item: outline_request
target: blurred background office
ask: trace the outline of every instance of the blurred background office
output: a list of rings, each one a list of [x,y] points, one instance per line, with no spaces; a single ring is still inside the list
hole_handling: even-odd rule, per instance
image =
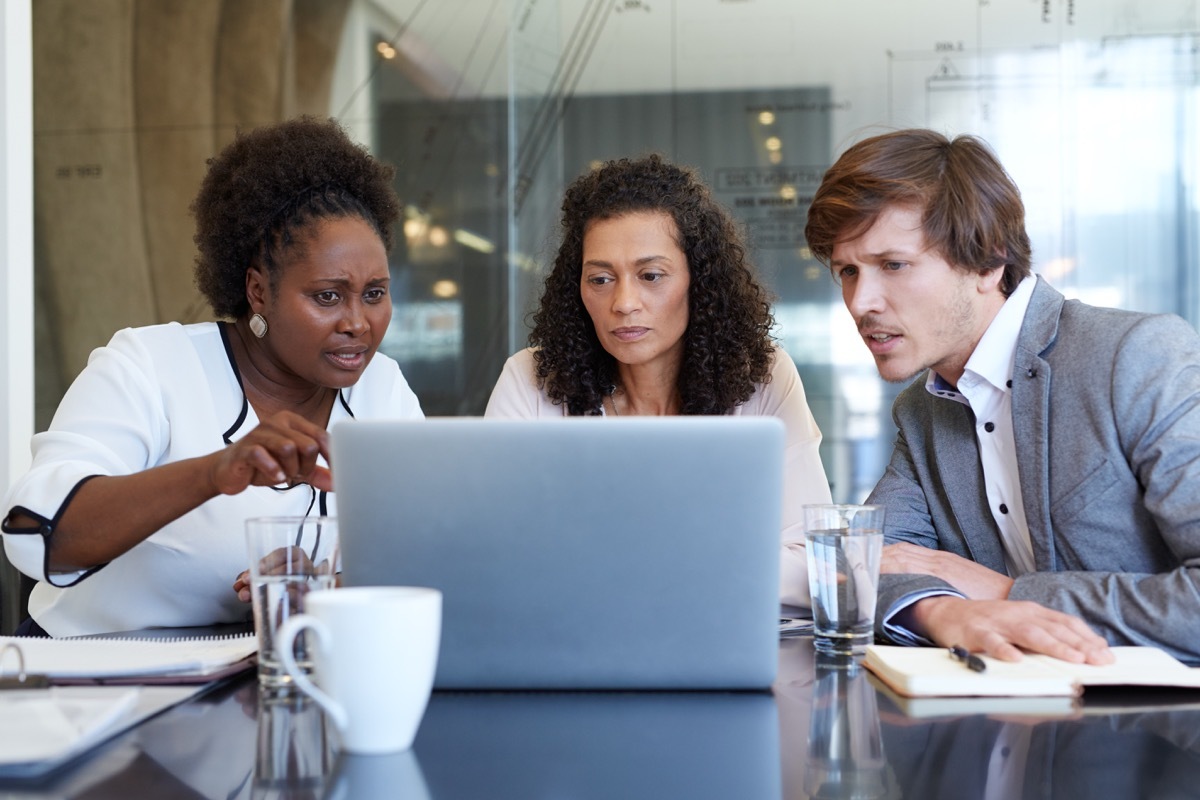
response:
[[[837,501],[862,499],[884,468],[892,440],[890,401],[899,388],[880,381],[827,272],[809,255],[802,236],[806,206],[825,169],[850,142],[887,128],[918,126],[980,134],[992,144],[1024,193],[1037,270],[1068,295],[1095,303],[1200,318],[1197,224],[1200,154],[1200,8],[1193,0],[855,0],[831,4],[789,0],[5,0],[3,197],[7,317],[0,344],[7,383],[4,486],[27,458],[28,431],[45,429],[61,395],[93,349],[123,326],[206,319],[209,312],[192,285],[192,221],[187,210],[209,157],[243,128],[306,113],[334,115],[375,153],[395,164],[405,214],[392,256],[394,316],[382,350],[399,361],[429,415],[480,415],[506,356],[526,345],[527,319],[552,256],[561,190],[598,160],[655,151],[697,168],[745,228],[763,277],[776,294],[777,335],[798,365],[825,439],[821,451]]]

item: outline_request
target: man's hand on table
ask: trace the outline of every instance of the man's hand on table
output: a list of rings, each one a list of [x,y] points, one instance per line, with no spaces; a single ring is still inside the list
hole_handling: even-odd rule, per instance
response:
[[[918,631],[944,648],[956,645],[1006,661],[1019,661],[1024,652],[1041,653],[1074,663],[1110,664],[1115,658],[1106,641],[1094,632],[1078,617],[1050,609],[1030,601],[975,600],[943,595],[918,600],[910,609],[910,619]]]

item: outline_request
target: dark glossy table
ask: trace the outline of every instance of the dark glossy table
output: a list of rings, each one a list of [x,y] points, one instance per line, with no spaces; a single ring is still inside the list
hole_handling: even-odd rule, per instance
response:
[[[779,678],[772,693],[434,693],[413,751],[392,756],[338,756],[335,735],[316,706],[306,701],[261,698],[252,674],[219,686],[124,733],[39,783],[0,783],[0,798],[454,798],[900,798],[1166,798],[1200,796],[1200,696],[1185,692],[1109,692],[1092,696],[1079,708],[1048,709],[1024,702],[978,714],[965,704],[957,715],[913,719],[861,669],[817,661],[809,639],[782,640]]]

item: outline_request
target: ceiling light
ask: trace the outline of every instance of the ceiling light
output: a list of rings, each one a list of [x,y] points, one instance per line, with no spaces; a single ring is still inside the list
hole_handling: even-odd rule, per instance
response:
[[[460,228],[455,230],[454,235],[455,241],[464,246],[478,251],[482,253],[489,254],[495,251],[495,246],[490,240],[466,230]]]
[[[449,299],[457,296],[459,291],[459,287],[456,281],[446,279],[442,279],[434,282],[431,287],[431,293],[436,297],[440,299]]]

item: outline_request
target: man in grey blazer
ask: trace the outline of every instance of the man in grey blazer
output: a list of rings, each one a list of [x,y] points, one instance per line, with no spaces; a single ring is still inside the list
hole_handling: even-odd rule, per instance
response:
[[[874,137],[851,147],[826,174],[811,206],[806,231],[810,249],[831,271],[883,378],[901,382],[923,374],[898,396],[892,411],[899,432],[890,464],[868,501],[886,506],[886,539],[877,631],[898,642],[962,646],[1013,661],[1023,649],[1096,664],[1112,661],[1108,645],[1157,644],[1180,658],[1200,661],[1200,335],[1179,317],[1096,308],[1066,298],[1030,272],[1031,253],[1019,191],[985,143],[971,136],[948,138],[928,130],[905,130]]]

